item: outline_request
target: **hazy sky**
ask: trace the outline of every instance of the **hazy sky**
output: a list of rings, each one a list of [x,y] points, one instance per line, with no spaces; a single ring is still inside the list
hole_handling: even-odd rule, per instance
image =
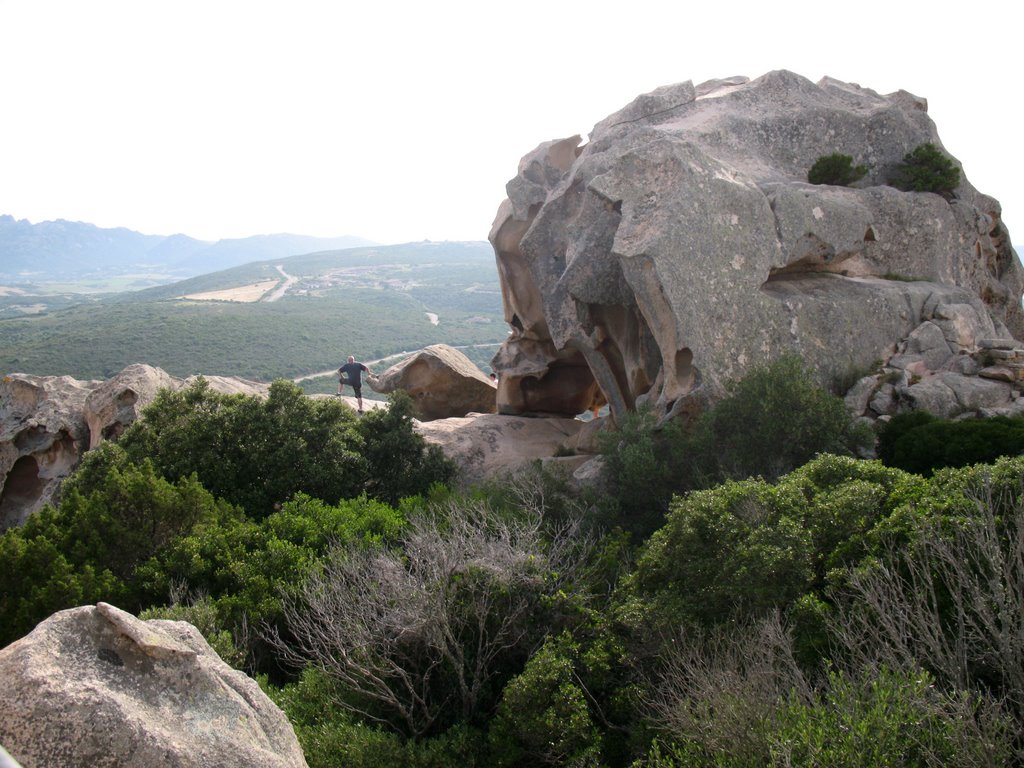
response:
[[[641,94],[664,84],[789,69],[815,81],[826,75],[886,93],[903,88],[926,98],[945,147],[962,162],[973,185],[1003,202],[1004,218],[1017,242],[1024,241],[1024,194],[1020,190],[1021,27],[988,7],[963,6],[944,14],[936,3],[901,0],[842,2],[560,2],[556,0],[505,2],[293,0],[0,0],[0,212],[37,222],[57,217],[160,234],[184,233],[207,240],[283,231],[322,236],[353,234],[384,242],[484,239],[521,156],[542,141],[589,132],[595,123]]]

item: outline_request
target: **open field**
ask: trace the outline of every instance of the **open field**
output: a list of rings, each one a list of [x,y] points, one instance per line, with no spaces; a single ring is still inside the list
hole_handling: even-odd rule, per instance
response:
[[[278,280],[267,280],[234,288],[198,293],[187,294],[183,298],[196,301],[221,301],[249,303],[258,301],[278,284]]]

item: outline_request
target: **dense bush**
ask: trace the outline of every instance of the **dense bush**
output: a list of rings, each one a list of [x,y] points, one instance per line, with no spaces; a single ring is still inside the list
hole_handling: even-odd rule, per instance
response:
[[[618,526],[634,535],[638,544],[661,525],[673,494],[687,489],[688,465],[692,461],[686,435],[678,423],[674,421],[657,430],[654,413],[644,407],[623,418],[616,430],[600,433],[600,448],[612,493],[602,499],[598,506],[603,524]]]
[[[992,462],[1001,456],[1020,455],[1024,450],[1024,418],[995,417],[984,419],[942,420],[919,411],[894,417],[880,435],[878,455],[886,464],[919,474],[928,475],[942,467],[962,467],[970,464]]]
[[[494,765],[507,768],[572,765],[582,768],[600,765],[600,738],[580,676],[576,669],[579,661],[580,646],[566,633],[557,637],[550,637],[544,645],[527,663],[522,673],[507,684],[504,690],[502,702],[491,724],[489,733]]]
[[[723,480],[759,476],[771,481],[801,466],[819,453],[851,454],[873,437],[854,425],[842,399],[816,386],[810,374],[796,356],[784,356],[765,366],[753,369],[742,379],[730,385],[728,395],[705,414],[698,422],[694,430],[692,451],[702,488]]]
[[[0,646],[18,638],[54,611],[102,600],[135,612],[146,606],[148,598],[137,572],[150,557],[162,551],[198,524],[232,513],[227,504],[215,500],[193,477],[185,477],[172,484],[157,475],[150,461],[135,466],[118,446],[106,445],[87,454],[77,482],[72,482],[58,508],[47,507],[31,516],[22,527],[10,529],[0,536]]]
[[[174,392],[164,389],[145,410],[143,417],[126,430],[119,443],[136,462],[148,458],[162,475],[171,479],[195,474],[208,491],[243,508],[251,518],[264,518],[299,491],[331,504],[364,493],[395,504],[401,497],[427,491],[432,483],[448,481],[454,469],[435,447],[429,447],[412,429],[411,406],[399,396],[390,407],[359,419],[349,407],[334,399],[308,399],[294,383],[275,381],[266,400],[250,396],[217,394],[202,378],[192,387]]]
[[[919,146],[904,156],[903,161],[897,165],[890,180],[891,185],[904,191],[933,192],[947,197],[951,195],[960,182],[960,170],[941,150],[932,143],[926,143]]]
[[[661,524],[673,494],[708,487],[725,480],[759,477],[772,481],[811,460],[818,453],[850,454],[874,439],[869,430],[854,424],[842,400],[817,387],[798,358],[787,356],[751,371],[745,378],[729,385],[727,396],[707,411],[687,430],[674,421],[657,428],[653,414],[642,409],[624,419],[618,431],[605,434],[600,445],[612,493],[600,503],[607,524],[621,526],[643,539]]]
[[[867,167],[863,165],[853,166],[853,157],[840,153],[835,153],[825,156],[819,157],[812,166],[808,173],[808,180],[811,184],[822,185],[848,186],[866,175]]]

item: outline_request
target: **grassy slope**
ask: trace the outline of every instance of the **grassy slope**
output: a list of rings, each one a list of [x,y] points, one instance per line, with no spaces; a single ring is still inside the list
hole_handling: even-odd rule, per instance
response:
[[[38,316],[0,320],[0,373],[70,374],[80,378],[108,377],[134,361],[154,364],[177,376],[199,373],[243,376],[263,380],[300,375],[336,367],[347,353],[368,360],[438,342],[456,345],[501,341],[506,334],[493,255],[486,243],[424,243],[313,254],[248,265],[176,284],[113,297]],[[179,299],[184,294],[232,287],[279,275],[275,265],[302,279],[293,292],[274,303],[192,302]],[[439,326],[428,321],[427,311],[441,316]]]

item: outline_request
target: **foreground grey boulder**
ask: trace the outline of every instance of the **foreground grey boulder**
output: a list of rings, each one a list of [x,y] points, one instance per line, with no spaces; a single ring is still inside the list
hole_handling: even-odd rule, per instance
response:
[[[405,390],[413,400],[421,420],[429,420],[465,416],[469,413],[493,413],[495,409],[495,384],[463,353],[449,345],[438,344],[429,346],[389,368],[378,376],[369,376],[367,383],[377,393],[389,393],[398,390]]]
[[[826,78],[817,84],[784,70],[750,81],[745,78],[669,86],[645,95],[598,124],[584,146],[578,136],[545,143],[524,157],[489,234],[498,262],[510,336],[496,357],[499,413],[577,413],[607,400],[614,419],[646,401],[665,415],[691,413],[721,395],[725,383],[785,353],[799,354],[823,385],[887,363],[914,330],[931,321],[951,340],[950,354],[967,353],[979,333],[1006,340],[1024,334],[1024,273],[1012,250],[998,202],[974,189],[964,177],[950,199],[931,193],[903,192],[886,185],[894,166],[910,151],[926,141],[942,146],[923,100],[903,91],[888,96]],[[808,184],[807,173],[818,157],[839,152],[870,168],[855,188]],[[954,339],[954,329],[942,326],[950,307],[982,317],[983,330]]]
[[[144,622],[112,606],[102,603],[55,613],[28,635],[0,651],[0,741],[25,768],[192,768],[285,768],[307,766],[290,723],[253,680],[225,664],[190,623],[158,620]]]

